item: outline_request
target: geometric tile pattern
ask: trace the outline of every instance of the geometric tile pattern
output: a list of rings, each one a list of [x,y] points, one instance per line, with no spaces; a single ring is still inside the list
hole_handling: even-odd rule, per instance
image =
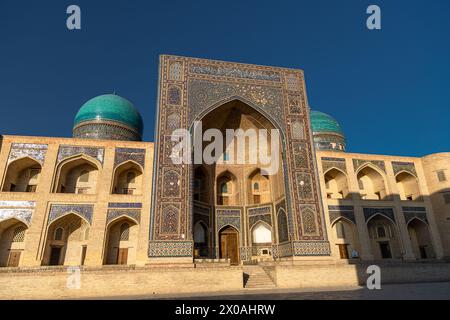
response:
[[[35,160],[42,165],[44,164],[46,153],[49,145],[43,144],[38,144],[16,143],[12,143],[8,159],[8,164],[13,161],[20,158],[25,157],[29,157]]]
[[[426,209],[425,207],[402,207],[402,209],[405,219],[405,221],[407,225],[415,218],[417,218],[428,224]]]
[[[417,172],[416,174],[415,166],[413,162],[403,162],[393,161],[392,163],[394,174],[395,175],[402,171],[405,171],[417,177]]]
[[[115,167],[116,167],[120,164],[127,161],[131,160],[137,163],[142,166],[143,169],[145,166],[145,149],[129,148],[115,148],[114,168]]]
[[[59,149],[57,159],[58,159],[58,163],[62,161],[64,159],[75,155],[82,154],[87,155],[93,158],[98,160],[101,164],[103,164],[104,156],[104,148],[89,147],[77,146],[65,146],[63,145],[59,147]]]
[[[337,205],[339,206],[328,206],[328,208],[330,219],[330,223],[333,224],[335,220],[336,220],[341,217],[345,218],[351,221],[356,224],[356,222],[354,212],[354,208],[355,207],[351,206]]]
[[[48,219],[47,224],[48,225],[55,220],[63,216],[71,213],[75,213],[83,217],[91,224],[92,222],[93,211],[94,205],[92,204],[51,204],[50,210]]]
[[[151,241],[149,244],[149,256],[154,257],[191,257],[193,254],[193,241]]]
[[[293,247],[294,255],[297,256],[326,256],[330,255],[331,251],[330,250],[330,246],[328,241],[294,241],[293,243]]]
[[[373,216],[377,214],[381,214],[389,218],[393,221],[395,222],[395,217],[393,208],[363,208],[364,215],[366,223],[372,216]]]
[[[363,166],[367,164],[371,164],[376,167],[380,169],[385,173],[386,173],[385,162],[382,160],[369,160],[357,159],[353,159],[354,171],[356,172]]]

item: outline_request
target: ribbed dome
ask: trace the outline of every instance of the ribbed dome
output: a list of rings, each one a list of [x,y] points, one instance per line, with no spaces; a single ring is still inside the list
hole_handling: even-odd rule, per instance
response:
[[[311,124],[313,132],[316,133],[326,133],[324,132],[334,133],[342,135],[344,135],[340,125],[339,124],[334,118],[327,114],[319,111],[311,110],[310,115]]]
[[[327,114],[319,111],[311,110],[310,113],[310,118],[313,135],[314,144],[316,149],[319,150],[345,151],[346,144],[345,143],[345,137],[342,129],[338,122],[334,118]]]
[[[93,98],[86,102],[79,110],[75,117],[74,124],[74,137],[81,138],[91,138],[120,140],[141,140],[143,129],[143,122],[140,114],[131,102],[126,99],[114,94],[105,94]]]

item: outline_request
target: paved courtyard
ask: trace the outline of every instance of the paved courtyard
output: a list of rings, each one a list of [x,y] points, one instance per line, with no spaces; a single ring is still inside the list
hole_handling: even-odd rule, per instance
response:
[[[389,284],[382,285],[381,290],[368,290],[367,288],[359,287],[316,289],[286,289],[254,290],[244,289],[240,291],[211,293],[184,294],[170,295],[134,296],[129,296],[125,299],[185,299],[204,300],[208,299],[221,300],[245,300],[249,299],[262,300],[378,300],[382,299],[393,300],[450,300],[450,282],[441,282],[437,283]],[[125,297],[116,297],[122,299]]]

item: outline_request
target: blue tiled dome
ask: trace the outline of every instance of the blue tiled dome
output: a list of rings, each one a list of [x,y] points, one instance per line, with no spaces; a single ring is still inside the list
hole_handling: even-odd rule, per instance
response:
[[[74,137],[81,138],[91,138],[120,140],[141,140],[143,129],[143,122],[140,114],[131,102],[126,99],[114,94],[105,94],[93,98],[86,102],[79,110],[75,117],[74,124]]]
[[[317,150],[345,151],[346,147],[345,138],[342,128],[339,124],[334,118],[327,114],[319,111],[311,110],[310,113],[310,118],[313,135],[314,145]]]
[[[319,111],[311,110],[310,117],[312,129],[314,133],[334,133],[339,134],[343,136],[344,135],[340,125],[334,118],[327,114]]]

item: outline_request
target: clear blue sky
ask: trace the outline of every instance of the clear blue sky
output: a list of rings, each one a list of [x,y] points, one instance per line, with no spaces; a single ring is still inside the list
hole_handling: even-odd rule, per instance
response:
[[[341,123],[346,134],[349,151],[355,152],[417,156],[450,150],[450,0],[411,1],[319,0],[299,1],[198,0],[184,1],[42,0],[38,1],[0,0],[0,134],[56,136],[70,136],[74,115],[84,102],[99,94],[116,92],[134,103],[140,111],[145,123],[144,140],[153,142],[156,102],[158,55],[163,53],[305,69],[309,101],[312,108],[331,114]],[[80,5],[82,13],[82,31],[69,31],[66,27],[66,7],[71,4]],[[365,26],[369,4],[378,4],[382,10],[382,31],[369,31]]]

